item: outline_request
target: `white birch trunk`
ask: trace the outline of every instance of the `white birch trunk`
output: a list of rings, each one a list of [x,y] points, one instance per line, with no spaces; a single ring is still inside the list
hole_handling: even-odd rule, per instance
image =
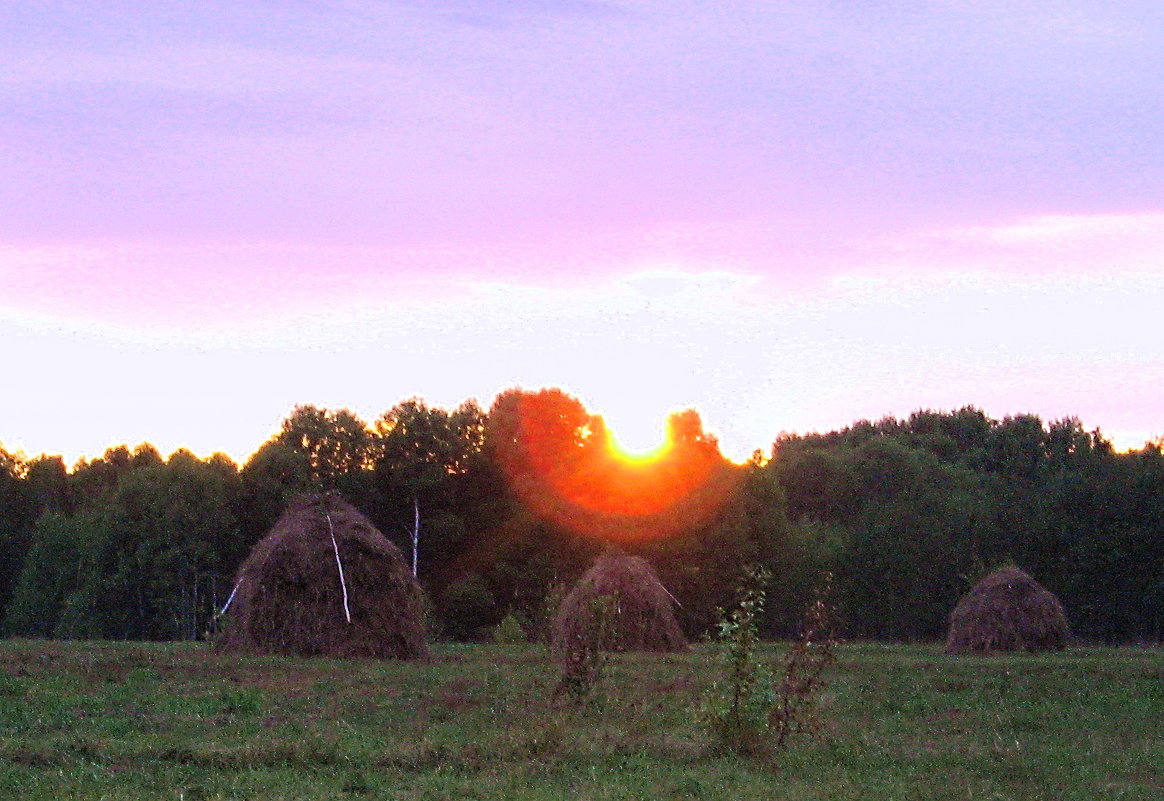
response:
[[[419,509],[417,497],[414,494],[414,527],[412,533],[412,550],[413,550],[412,569],[414,580],[418,575],[418,554],[419,532]]]
[[[334,529],[329,515],[325,513],[328,525],[340,579],[342,591],[344,612],[347,623],[351,624],[351,619],[348,598],[348,593],[343,568],[338,549],[338,545],[334,535]]]

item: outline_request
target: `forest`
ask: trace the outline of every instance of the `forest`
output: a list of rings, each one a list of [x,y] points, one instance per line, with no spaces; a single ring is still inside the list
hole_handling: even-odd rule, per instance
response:
[[[29,458],[0,449],[0,606],[4,636],[170,640],[205,638],[230,594],[237,567],[295,494],[316,490],[338,490],[412,559],[415,534],[418,577],[428,596],[433,635],[459,640],[481,639],[510,614],[537,637],[555,600],[610,542],[650,560],[673,598],[685,633],[696,639],[710,629],[720,608],[730,605],[745,569],[763,565],[772,576],[762,629],[769,638],[793,636],[804,604],[827,570],[831,575],[846,638],[918,642],[941,638],[956,600],[984,574],[1003,563],[1020,566],[1061,599],[1076,639],[1107,644],[1164,640],[1164,454],[1159,443],[1118,454],[1098,430],[1088,432],[1076,418],[1045,422],[1032,414],[993,419],[974,407],[866,421],[824,434],[782,435],[742,466],[726,460],[694,409],[671,416],[667,448],[650,462],[621,459],[613,452],[603,420],[564,391],[510,389],[486,410],[469,400],[453,411],[406,399],[369,424],[350,411],[299,406],[241,467],[220,453],[203,460],[182,449],[165,458],[150,444],[111,448],[101,457],[67,467],[59,456]]]

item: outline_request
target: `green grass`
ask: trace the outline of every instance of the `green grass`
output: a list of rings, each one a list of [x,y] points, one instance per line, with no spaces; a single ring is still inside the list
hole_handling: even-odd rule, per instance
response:
[[[214,653],[204,645],[0,640],[0,799],[63,799],[742,799],[1161,799],[1164,795],[1164,653],[1157,649],[1081,648],[1050,656],[949,657],[933,646],[843,645],[824,702],[829,734],[819,741],[801,741],[767,761],[714,756],[694,714],[715,662],[706,645],[679,656],[628,655],[612,658],[599,700],[580,709],[558,708],[549,700],[559,675],[538,646],[436,646],[428,663],[237,657]],[[764,646],[770,659],[784,648]]]

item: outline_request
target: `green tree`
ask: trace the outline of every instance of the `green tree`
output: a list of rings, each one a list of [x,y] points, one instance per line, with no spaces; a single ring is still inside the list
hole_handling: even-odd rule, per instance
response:
[[[123,549],[118,555],[118,568],[130,568],[131,575],[116,575],[136,603],[138,619],[135,635],[151,639],[195,639],[204,631],[217,603],[228,593],[233,565],[241,557],[239,543],[241,535],[232,507],[233,489],[221,468],[181,450],[172,455],[167,463],[135,471],[119,488],[111,510],[114,524],[121,533]]]
[[[467,474],[479,465],[485,426],[484,414],[474,401],[468,401],[452,412],[429,406],[421,399],[413,398],[398,404],[375,421],[375,473],[381,516],[391,534],[401,531],[411,532],[411,540],[402,544],[428,570],[441,571],[442,563],[457,550],[459,540],[465,536],[466,526],[458,500]]]
[[[9,632],[57,636],[168,639],[194,638],[203,631],[216,605],[229,591],[229,562],[239,557],[239,528],[231,506],[238,491],[221,459],[204,463],[186,451],[178,451],[166,462],[159,462],[144,452],[146,457],[134,460],[110,493],[99,496],[71,515],[48,514],[37,527],[34,542],[25,560],[6,625]]]
[[[966,584],[964,578],[981,559],[988,539],[990,514],[982,505],[983,483],[978,473],[954,460],[961,448],[951,436],[937,441],[931,431],[941,428],[934,421],[915,418],[915,426],[882,424],[862,429],[860,436],[819,437],[779,440],[775,452],[776,471],[787,491],[796,528],[816,539],[802,543],[826,570],[835,567],[847,622],[854,632],[864,636],[914,639],[940,636],[946,616]],[[929,431],[920,440],[917,431]]]
[[[33,507],[33,515],[37,517],[46,511],[67,512],[72,506],[68,484],[68,474],[62,457],[43,455],[28,462],[24,478],[29,498]]]
[[[101,518],[91,512],[68,515],[58,512],[49,512],[39,518],[33,529],[30,546],[14,588],[3,626],[4,634],[48,638],[90,633],[68,631],[61,624],[68,607],[81,607],[79,592],[100,578],[92,574],[96,555],[106,535]],[[76,618],[78,609],[71,616]]]
[[[0,604],[7,604],[29,546],[32,510],[29,495],[23,479],[26,472],[26,465],[23,459],[0,446]]]
[[[78,507],[91,503],[114,491],[120,476],[128,473],[130,466],[130,451],[124,446],[107,449],[101,458],[90,460],[82,458],[74,466],[68,478],[69,491],[74,503]]]
[[[291,498],[310,489],[313,483],[310,463],[305,453],[273,438],[262,445],[247,461],[240,472],[241,496],[236,504],[247,547],[254,545],[275,523],[282,514]]]
[[[374,455],[374,440],[372,432],[364,421],[347,409],[332,411],[309,405],[300,405],[282,422],[282,428],[275,441],[305,456],[311,479],[316,485],[326,489],[341,488],[343,478],[363,473],[371,467]]]

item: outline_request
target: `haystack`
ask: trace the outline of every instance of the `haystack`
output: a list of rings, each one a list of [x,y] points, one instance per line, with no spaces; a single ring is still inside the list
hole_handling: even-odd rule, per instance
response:
[[[581,642],[591,643],[604,650],[672,652],[686,650],[687,643],[673,613],[674,600],[647,561],[615,549],[607,549],[595,562],[563,600],[555,616],[552,627],[552,647],[559,655],[569,653]]]
[[[333,493],[304,496],[292,502],[280,520],[256,546],[239,570],[218,647],[230,650],[310,656],[417,658],[427,655],[422,624],[423,595],[399,549],[379,532],[359,511]]]
[[[947,653],[983,653],[1024,650],[1032,652],[1065,649],[1070,636],[1068,624],[1062,606],[1056,597],[1023,571],[1014,567],[1005,567],[992,572],[960,600],[950,617],[950,625],[946,648]]]

